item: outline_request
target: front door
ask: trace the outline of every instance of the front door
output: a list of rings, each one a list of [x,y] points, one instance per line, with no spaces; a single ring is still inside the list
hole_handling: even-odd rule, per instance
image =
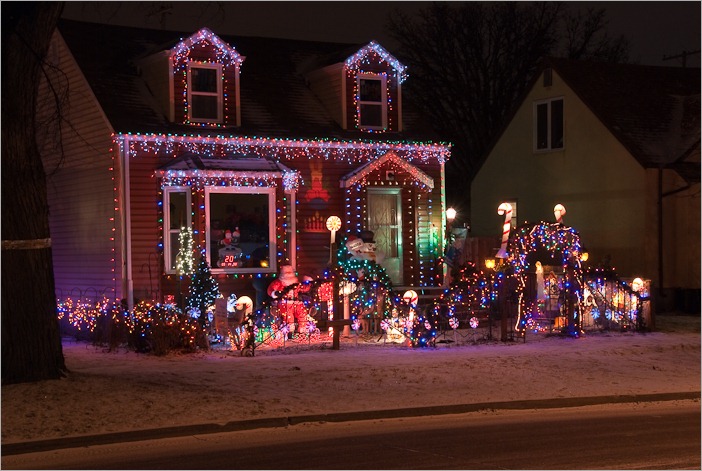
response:
[[[384,189],[368,188],[368,229],[374,232],[374,240],[376,244],[376,253],[380,253],[384,257],[380,263],[386,270],[394,286],[401,286],[403,282],[402,251],[402,230],[400,189]]]

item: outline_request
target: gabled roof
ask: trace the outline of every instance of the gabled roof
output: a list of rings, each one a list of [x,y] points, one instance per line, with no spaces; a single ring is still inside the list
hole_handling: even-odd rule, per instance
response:
[[[327,139],[366,141],[441,141],[438,137],[411,105],[403,100],[403,132],[370,134],[357,130],[344,130],[331,118],[318,98],[310,91],[300,70],[300,64],[319,63],[335,56],[341,64],[351,51],[358,50],[359,45],[267,38],[220,35],[217,39],[247,59],[241,66],[240,94],[242,126],[225,128],[227,133],[233,136],[262,136],[274,138]],[[116,133],[148,133],[186,135],[194,132],[203,136],[222,135],[223,128],[210,130],[205,128],[171,123],[157,107],[153,95],[140,75],[137,61],[145,57],[173,50],[188,41],[196,41],[203,29],[196,33],[156,30],[62,20],[57,27]]]
[[[171,49],[171,55],[176,57],[188,55],[191,49],[195,46],[202,43],[209,43],[215,46],[218,51],[218,56],[223,63],[240,65],[244,60],[234,47],[224,42],[215,34],[206,27],[201,29],[194,34],[182,40]]]
[[[352,70],[359,68],[365,59],[370,55],[375,54],[379,56],[381,60],[389,64],[396,72],[400,81],[403,82],[406,78],[406,67],[402,64],[391,54],[375,41],[371,41],[370,43],[356,51],[356,53],[346,58],[345,63],[346,67]]]
[[[551,66],[609,130],[644,167],[660,167],[674,163],[696,149],[699,157],[700,137],[700,68],[663,67],[577,61],[562,59],[549,59],[544,66]]]
[[[360,183],[362,184],[371,173],[384,167],[390,168],[394,167],[406,173],[418,184],[430,190],[434,188],[434,179],[418,168],[402,159],[394,152],[390,151],[378,159],[369,162],[340,178],[340,187],[347,188]]]

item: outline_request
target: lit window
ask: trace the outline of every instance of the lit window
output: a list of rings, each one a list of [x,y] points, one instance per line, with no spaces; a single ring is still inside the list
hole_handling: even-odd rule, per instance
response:
[[[534,104],[534,143],[536,151],[561,150],[564,146],[564,103],[562,98],[541,101]]]
[[[360,74],[357,79],[358,83],[358,118],[359,128],[366,129],[385,129],[387,126],[387,100],[386,77],[382,75],[370,74]]]
[[[164,189],[164,208],[163,212],[164,216],[164,260],[166,272],[171,273],[175,273],[176,258],[180,248],[180,244],[179,240],[181,228],[191,227],[191,196],[189,188],[177,187],[168,187]]]
[[[241,273],[275,272],[276,227],[275,208],[275,188],[205,187],[207,238],[207,253],[212,270],[230,273]]]
[[[511,206],[512,207],[511,218],[511,226],[513,229],[517,227],[518,223],[517,214],[517,202],[518,201],[515,200],[511,201],[507,201]]]
[[[218,123],[222,122],[222,82],[220,78],[221,74],[221,65],[215,64],[194,63],[189,65],[188,70],[188,86],[189,120],[192,122],[203,122]]]

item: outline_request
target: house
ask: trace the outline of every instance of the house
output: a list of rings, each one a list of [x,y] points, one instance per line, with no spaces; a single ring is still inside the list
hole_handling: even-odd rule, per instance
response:
[[[450,144],[439,142],[402,98],[402,85],[407,76],[407,68],[377,42],[355,45],[262,38],[220,36],[206,28],[186,33],[113,26],[61,20],[50,45],[48,74],[52,81],[41,84],[39,142],[48,178],[50,223],[57,297],[104,295],[112,299],[163,301],[179,291],[178,255],[184,229],[192,228],[194,250],[204,253],[223,294],[254,295],[253,279],[274,277],[283,265],[292,265],[300,275],[319,276],[330,261],[330,233],[325,224],[330,215],[340,217],[344,234],[371,231],[394,287],[440,285],[442,242],[444,238],[444,164],[450,156]]]
[[[503,220],[497,209],[504,202],[512,203],[512,227],[525,222],[555,221],[553,210],[556,204],[564,205],[563,223],[577,230],[589,255],[587,265],[613,267],[621,277],[641,277],[651,279],[659,309],[671,309],[677,297],[679,308],[699,309],[700,275],[700,70],[550,59],[545,62],[522,101],[490,150],[472,185],[471,221],[472,237],[500,236]]]

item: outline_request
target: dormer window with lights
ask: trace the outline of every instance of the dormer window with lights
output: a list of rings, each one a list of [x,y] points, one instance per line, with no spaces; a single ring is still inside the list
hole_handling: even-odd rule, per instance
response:
[[[177,44],[171,51],[171,63],[173,75],[173,97],[171,109],[171,121],[203,127],[239,126],[241,120],[239,86],[240,67],[244,59],[235,49],[224,42],[207,28],[203,28],[195,34]]]
[[[406,77],[406,67],[402,64],[377,43],[373,41],[345,60],[346,81],[345,85],[346,91],[344,99],[352,98],[346,104],[345,128],[354,127],[365,132],[398,132],[402,130],[401,96],[401,84]]]
[[[188,101],[189,105],[188,110],[188,117],[191,122],[203,123],[221,123],[223,116],[223,104],[222,81],[218,79],[221,75],[222,66],[218,64],[198,63],[194,62],[188,64]]]
[[[364,73],[357,76],[358,98],[358,123],[360,128],[367,129],[376,129],[380,130],[387,129],[387,90],[386,85],[387,79],[385,75]]]

